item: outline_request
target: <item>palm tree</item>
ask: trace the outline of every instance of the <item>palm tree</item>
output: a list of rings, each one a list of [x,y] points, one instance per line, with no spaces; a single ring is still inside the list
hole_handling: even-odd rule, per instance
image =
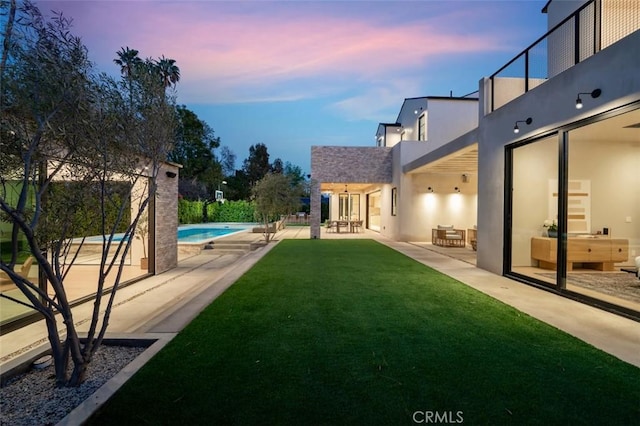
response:
[[[121,50],[117,52],[118,58],[114,59],[114,62],[121,67],[121,74],[125,77],[128,82],[129,87],[130,107],[133,108],[133,77],[143,62],[138,56],[138,50],[128,48],[128,45],[125,49],[121,47]]]
[[[138,56],[138,50],[132,49],[126,47],[117,52],[118,58],[114,59],[114,63],[120,66],[122,75],[130,79],[134,73],[136,67],[142,63],[142,60]]]
[[[180,72],[179,67],[175,65],[175,60],[167,58],[163,56],[154,62],[161,76],[163,86],[165,89],[173,84],[174,86],[180,79]]]

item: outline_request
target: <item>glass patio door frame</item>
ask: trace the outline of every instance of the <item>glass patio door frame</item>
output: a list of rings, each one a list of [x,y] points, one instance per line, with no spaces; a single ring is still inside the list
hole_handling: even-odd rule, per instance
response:
[[[596,123],[633,111],[640,109],[640,100],[633,103],[575,122],[547,132],[536,135],[505,147],[504,203],[503,233],[504,237],[503,252],[503,275],[509,278],[565,296],[634,319],[638,320],[638,312],[608,302],[604,300],[567,290],[567,247],[569,176],[569,135],[572,131],[588,125]],[[555,284],[551,284],[540,279],[513,271],[512,257],[513,241],[512,235],[513,221],[513,201],[514,151],[522,146],[537,142],[555,135],[557,139],[558,155],[557,159],[558,193],[557,217],[558,233],[557,242],[556,277]]]

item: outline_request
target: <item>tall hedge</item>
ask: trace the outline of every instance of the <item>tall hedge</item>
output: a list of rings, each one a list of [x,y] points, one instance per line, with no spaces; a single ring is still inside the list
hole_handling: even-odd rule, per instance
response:
[[[203,215],[202,216],[203,201],[191,201],[180,199],[178,203],[178,215],[179,223],[183,224],[202,223]]]
[[[208,222],[254,222],[254,203],[245,201],[228,201],[222,204],[215,202],[207,205],[207,210]],[[203,222],[203,213],[204,201],[191,201],[180,199],[178,205],[178,215],[180,224],[194,224]]]

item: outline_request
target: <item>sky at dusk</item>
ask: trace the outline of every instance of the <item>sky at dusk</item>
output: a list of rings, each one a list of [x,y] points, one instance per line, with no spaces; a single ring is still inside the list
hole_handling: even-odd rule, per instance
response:
[[[547,0],[316,1],[84,1],[36,1],[42,12],[59,11],[73,19],[72,33],[82,38],[99,70],[118,77],[120,69],[113,62],[117,51],[126,46],[138,50],[141,58],[165,56],[176,60],[181,72],[181,79],[177,86],[177,101],[196,113],[237,156],[236,168],[240,168],[252,144],[263,143],[267,146],[271,161],[278,158],[300,166],[306,174],[310,172],[310,149],[312,145],[375,146],[374,136],[379,122],[395,122],[404,98],[427,96],[462,96],[478,90],[478,80],[492,74],[546,32],[546,16],[540,12]]]

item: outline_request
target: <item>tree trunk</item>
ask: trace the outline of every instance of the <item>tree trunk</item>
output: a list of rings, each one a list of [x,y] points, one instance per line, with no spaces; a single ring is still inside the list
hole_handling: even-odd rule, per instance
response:
[[[270,241],[270,237],[269,220],[269,216],[267,215],[263,215],[264,232],[265,240],[265,241],[267,245]]]
[[[206,199],[203,204],[202,213],[202,218],[203,222],[201,223],[206,223],[209,221],[208,216],[208,211],[207,206],[208,208],[209,203]]]

